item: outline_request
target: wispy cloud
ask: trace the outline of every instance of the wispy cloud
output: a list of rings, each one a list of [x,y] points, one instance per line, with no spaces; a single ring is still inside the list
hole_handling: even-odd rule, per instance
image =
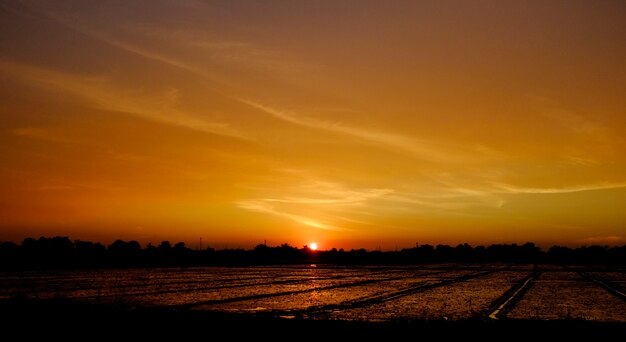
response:
[[[485,146],[455,146],[439,144],[434,142],[402,135],[351,126],[338,122],[330,122],[300,115],[263,105],[254,101],[234,97],[220,92],[221,96],[234,100],[271,115],[275,118],[300,126],[331,132],[352,138],[362,142],[383,147],[398,153],[407,154],[414,158],[436,162],[462,162],[482,156],[493,156],[493,151]],[[132,33],[165,41],[203,49],[208,58],[219,59],[243,64],[249,67],[270,69],[274,71],[290,71],[303,67],[281,56],[275,51],[266,49],[246,42],[215,40],[207,39],[211,32],[197,31],[190,29],[166,28],[147,23],[125,25],[125,29]],[[65,26],[115,47],[161,63],[181,69],[210,81],[225,85],[224,80],[218,80],[214,74],[190,61],[168,55],[149,47],[139,45],[119,38],[114,34],[90,27],[61,12],[37,9],[45,15]],[[224,124],[213,123],[209,124],[192,116],[173,111],[166,116],[175,118],[176,122],[184,126],[243,138],[242,133],[235,133],[231,128]]]
[[[165,56],[115,38],[112,36],[103,32],[89,28],[81,24],[79,20],[69,15],[56,10],[47,9],[30,4],[26,2],[22,4],[30,10],[72,30],[79,32],[99,41],[128,52],[184,70],[196,74],[200,75],[206,78],[210,78],[210,75],[205,73],[200,70],[178,60],[171,58]]]
[[[286,218],[304,225],[321,229],[334,230],[348,230],[328,221],[342,221],[361,225],[370,223],[350,216],[350,209],[368,205],[370,201],[381,200],[393,193],[394,189],[352,189],[342,184],[311,177],[305,172],[296,171],[297,177],[309,177],[303,181],[290,186],[282,186],[277,189],[256,189],[263,192],[271,192],[271,197],[256,198],[237,202],[237,206],[243,209],[270,214]],[[315,212],[317,218],[313,218],[308,215],[300,215],[301,212],[311,213]],[[287,173],[293,175],[294,171],[286,170]],[[324,220],[317,219],[322,216]]]
[[[77,143],[78,141],[62,136],[48,129],[39,127],[21,127],[13,130],[14,135],[21,137],[38,140],[50,142],[65,143]]]
[[[597,121],[563,107],[555,101],[543,96],[530,96],[532,103],[537,111],[542,115],[551,120],[558,125],[566,129],[579,134],[583,134],[600,139],[604,139],[609,128]]]
[[[45,191],[63,191],[84,190],[101,192],[114,193],[122,192],[127,190],[127,188],[114,183],[102,181],[73,181],[54,179],[47,183],[38,186],[36,190]]]
[[[91,24],[86,18],[76,18],[73,14],[58,10],[46,9],[30,5],[29,9],[38,13],[68,28],[86,35],[94,39],[119,49],[190,73],[218,85],[210,90],[223,96],[227,96],[223,91],[227,88],[235,87],[230,80],[216,75],[215,64],[228,65],[270,73],[272,76],[285,75],[284,80],[297,80],[303,77],[291,77],[296,72],[305,68],[305,63],[292,59],[285,58],[278,51],[265,48],[248,42],[232,40],[226,40],[210,31],[185,27],[169,27],[163,23],[133,22],[121,24],[116,27],[119,32]],[[200,59],[188,58],[181,58],[181,56],[198,56]],[[206,67],[206,60],[212,61],[210,69]],[[187,6],[198,7],[190,1]],[[154,44],[145,44],[149,39]]]
[[[572,165],[588,167],[596,166],[600,163],[598,161],[592,158],[581,157],[577,156],[564,156],[565,163]]]
[[[297,197],[273,198],[264,198],[263,201],[272,202],[306,204],[359,204],[369,199],[377,198],[395,192],[391,189],[370,189],[372,190],[360,191],[338,191],[326,192],[327,197],[323,198]]]
[[[382,132],[349,126],[338,122],[330,122],[298,115],[291,112],[280,110],[263,105],[256,102],[244,99],[240,99],[240,101],[273,117],[290,123],[296,125],[327,131],[358,139],[362,141],[404,152],[421,159],[438,162],[443,162],[462,161],[468,157],[452,149],[447,149],[434,143],[400,135]]]
[[[496,190],[496,192],[512,194],[550,194],[573,193],[587,191],[609,190],[626,188],[626,182],[620,182],[616,183],[604,183],[581,185],[557,188],[543,188],[525,187],[521,187],[503,183],[492,183]]]
[[[590,237],[579,240],[579,243],[586,244],[590,244],[615,245],[622,244],[626,242],[626,238],[622,236],[596,236],[594,237]]]
[[[412,204],[421,207],[439,209],[449,211],[457,211],[469,208],[481,207],[498,209],[503,207],[506,201],[503,195],[496,192],[488,183],[499,176],[497,171],[480,170],[480,174],[464,173],[450,173],[446,172],[426,175],[424,179],[428,181],[419,185],[407,187],[402,191],[389,197],[401,203]]]
[[[300,224],[319,229],[337,231],[348,230],[345,228],[338,227],[323,223],[308,217],[289,213],[279,210],[278,210],[273,206],[264,201],[256,201],[252,200],[250,201],[241,201],[236,203],[237,207],[247,210],[261,213],[265,213],[280,217],[284,217]]]
[[[229,39],[208,30],[176,27],[164,27],[160,25],[145,23],[127,25],[128,31],[143,37],[147,37],[166,44],[175,44],[179,47],[191,49],[199,55],[219,63],[225,63],[255,70],[290,74],[306,67],[303,62],[289,59],[277,50],[271,49],[248,42]],[[163,62],[173,62],[200,74],[205,74],[201,69],[192,67],[187,63],[183,63],[166,57]],[[131,50],[137,49],[126,43],[121,44],[117,41],[111,40],[113,44],[119,45],[119,47]],[[146,57],[160,59],[162,55],[151,53],[146,53]],[[132,51],[143,54],[147,51]]]
[[[443,197],[429,196],[424,196],[417,194],[411,193],[394,195],[389,197],[388,200],[393,202],[411,205],[417,208],[424,208],[448,211],[457,211],[469,208],[476,207],[501,208],[505,204],[505,200],[497,196],[485,192],[481,192],[470,196],[466,195],[460,195]]]
[[[176,109],[176,97],[172,95],[172,88],[165,90],[160,94],[145,99],[134,97],[126,92],[117,89],[106,76],[91,76],[77,75],[24,64],[0,60],[0,72],[12,77],[21,82],[55,92],[61,91],[87,101],[101,109],[121,112],[164,123],[214,134],[244,139],[248,139],[244,134],[232,128],[226,123],[212,122],[200,119]]]
[[[92,37],[113,46],[132,53],[136,54],[145,58],[163,63],[189,72],[203,77],[204,78],[215,81],[211,75],[198,68],[192,66],[179,60],[171,58],[159,53],[153,52],[141,47],[121,41],[98,32],[83,29],[79,32],[87,33]]]

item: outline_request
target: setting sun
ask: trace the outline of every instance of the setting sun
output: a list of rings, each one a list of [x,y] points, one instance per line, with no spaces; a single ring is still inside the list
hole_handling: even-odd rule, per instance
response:
[[[626,63],[626,0],[575,1],[429,0],[358,1],[82,0],[0,0],[0,286],[0,322],[9,329],[42,326],[64,338],[69,325],[84,328],[86,334],[160,334],[160,329],[145,329],[157,321],[173,333],[202,337],[208,334],[258,339],[265,330],[280,341],[314,332],[322,338],[366,340],[376,336],[399,342],[409,333],[424,338],[467,340],[477,334],[498,336],[511,330],[530,342],[542,335],[575,341],[580,335],[618,337],[626,331]]]
[[[71,0],[2,0],[0,4],[0,174],[0,241],[20,242],[27,237],[67,235],[74,239],[102,241],[135,240],[142,244],[177,241],[214,248],[252,248],[261,241],[302,246],[314,238],[323,242],[325,248],[396,250],[420,244],[489,244],[533,241],[541,246],[618,245],[626,243],[626,211],[619,206],[626,198],[626,103],[622,92],[626,87],[626,1],[553,2],[428,0],[373,1],[262,1],[258,2],[190,1],[133,1],[91,2]]]

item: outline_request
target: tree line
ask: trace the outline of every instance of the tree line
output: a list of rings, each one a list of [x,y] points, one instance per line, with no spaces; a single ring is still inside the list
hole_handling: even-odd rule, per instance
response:
[[[280,264],[317,263],[356,265],[401,265],[448,262],[477,263],[503,262],[512,263],[547,263],[572,264],[626,265],[626,246],[613,247],[596,245],[574,248],[554,246],[545,251],[530,242],[521,245],[513,244],[495,244],[488,246],[472,246],[468,244],[460,244],[455,247],[444,245],[433,246],[426,244],[394,251],[369,251],[364,249],[312,251],[307,245],[299,248],[284,244],[272,247],[261,243],[251,250],[239,249],[228,249],[216,250],[210,247],[201,250],[189,248],[182,241],[173,245],[168,241],[163,241],[157,246],[150,244],[142,248],[139,242],[117,240],[108,246],[99,243],[77,240],[73,241],[67,237],[42,237],[38,239],[27,238],[20,244],[9,242],[0,242],[0,269],[5,270],[34,269],[55,269],[131,267],[159,267],[214,266],[224,265],[241,266]]]

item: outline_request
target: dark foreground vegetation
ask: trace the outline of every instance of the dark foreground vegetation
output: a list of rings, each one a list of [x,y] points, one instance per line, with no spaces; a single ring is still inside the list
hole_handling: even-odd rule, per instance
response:
[[[0,269],[5,270],[36,269],[73,269],[123,267],[162,267],[232,265],[243,266],[277,264],[320,263],[354,265],[442,263],[443,262],[486,263],[496,262],[616,265],[626,265],[626,246],[617,247],[599,246],[582,247],[574,249],[566,247],[554,246],[547,251],[543,251],[532,243],[526,243],[522,245],[510,244],[499,244],[488,246],[472,246],[465,244],[454,247],[443,245],[417,245],[413,248],[384,252],[361,249],[347,251],[334,249],[325,251],[312,251],[306,246],[298,248],[284,244],[273,248],[262,243],[251,250],[237,249],[216,250],[210,247],[200,250],[188,248],[182,241],[172,246],[167,240],[157,246],[149,245],[143,248],[137,241],[116,241],[109,246],[98,243],[77,240],[73,241],[67,237],[39,238],[40,239],[26,238],[21,245],[9,242],[0,242]]]
[[[164,340],[177,340],[195,338],[204,340],[299,341],[402,341],[406,340],[419,341],[456,339],[460,341],[477,340],[483,341],[530,340],[567,340],[571,339],[616,340],[626,336],[626,324],[572,320],[541,321],[537,320],[496,320],[474,319],[456,321],[436,320],[369,322],[276,317],[270,314],[233,314],[207,311],[177,310],[169,308],[135,308],[75,303],[61,300],[41,301],[0,300],[0,319],[3,324],[3,333],[8,336],[15,333],[22,339],[42,337],[48,340],[59,337],[65,341],[74,340],[102,340],[134,338]]]

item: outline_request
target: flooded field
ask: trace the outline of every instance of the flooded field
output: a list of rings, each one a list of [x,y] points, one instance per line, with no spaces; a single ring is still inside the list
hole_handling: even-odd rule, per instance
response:
[[[473,265],[440,264],[417,267],[340,267],[319,265],[278,267],[149,269],[49,272],[18,272],[0,273],[0,298],[59,299],[89,303],[120,304],[133,307],[163,307],[202,311],[237,313],[259,313],[285,317],[300,317],[313,319],[360,320],[366,321],[419,320],[455,320],[472,318],[557,320],[574,319],[593,321],[626,322],[626,297],[623,290],[626,283],[626,270],[606,270],[545,266]]]

